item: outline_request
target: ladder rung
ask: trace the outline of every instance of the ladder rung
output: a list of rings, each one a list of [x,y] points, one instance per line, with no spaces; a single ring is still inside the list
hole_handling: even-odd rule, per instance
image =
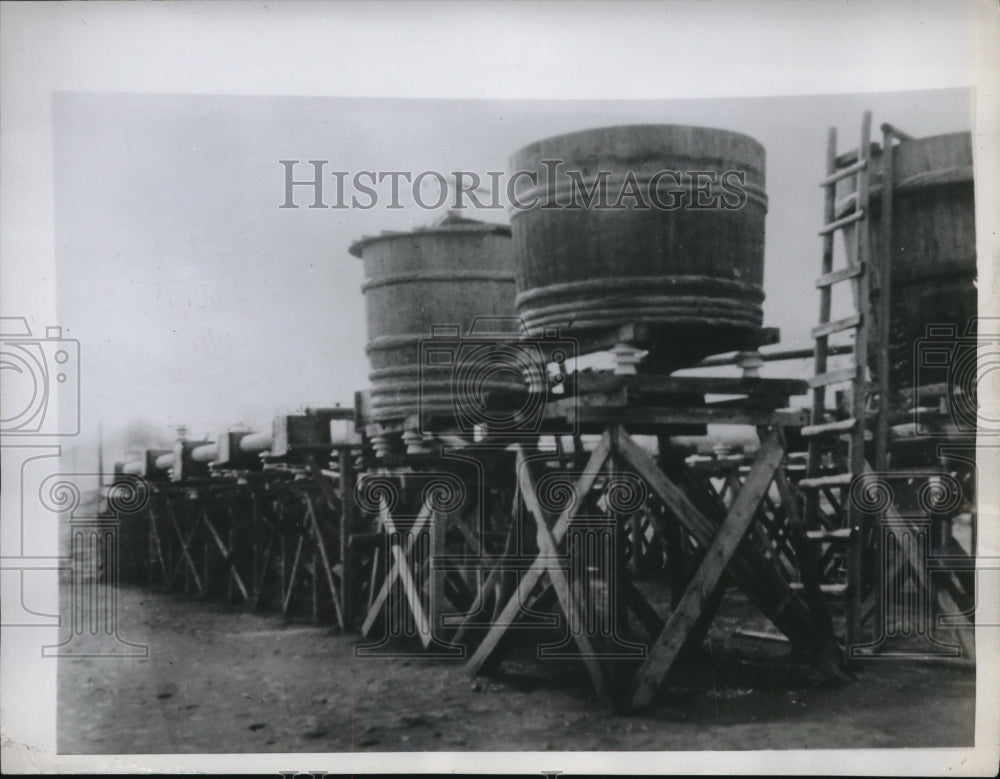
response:
[[[810,541],[827,542],[845,542],[850,540],[852,536],[852,528],[839,528],[841,529],[829,530],[807,531],[805,535]]]
[[[857,367],[850,368],[833,371],[817,375],[809,379],[809,386],[813,389],[843,382],[852,381],[857,377]]]
[[[819,585],[821,593],[828,595],[839,595],[844,594],[847,590],[847,585],[843,583],[825,583]],[[800,582],[792,582],[790,585],[791,589],[798,591],[804,589],[804,585]]]
[[[863,159],[849,166],[836,171],[821,181],[820,186],[825,187],[830,185],[842,179],[855,174],[864,169],[867,165],[867,160]]]
[[[804,489],[820,489],[824,487],[849,486],[853,480],[853,475],[849,473],[841,473],[825,476],[815,477],[803,479],[798,482],[798,487]]]
[[[858,210],[851,214],[826,225],[819,231],[819,235],[827,235],[852,223],[861,220],[865,215],[864,210]]]
[[[839,421],[807,426],[801,428],[801,434],[805,437],[815,436],[837,432],[846,432],[851,431],[855,426],[857,421],[854,417]]]
[[[836,201],[834,205],[834,214],[840,213],[848,207],[857,204],[858,197],[857,192],[853,192]]]
[[[862,322],[862,315],[858,313],[845,318],[821,324],[811,330],[811,337],[816,338],[829,335],[860,326]]]
[[[856,266],[845,268],[822,275],[816,280],[815,285],[818,288],[827,287],[842,281],[858,277],[864,272],[864,265],[860,264]]]

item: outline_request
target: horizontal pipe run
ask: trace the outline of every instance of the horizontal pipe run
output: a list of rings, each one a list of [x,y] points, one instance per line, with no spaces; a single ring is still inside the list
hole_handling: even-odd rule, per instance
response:
[[[814,350],[810,348],[795,349],[766,352],[760,351],[761,357],[765,362],[812,358],[814,357]],[[717,367],[737,364],[739,353],[709,357],[693,367]],[[833,356],[854,353],[853,345],[845,344],[843,345],[831,345],[827,347],[827,356]]]
[[[249,454],[257,454],[269,450],[272,445],[272,437],[271,433],[261,432],[259,433],[251,433],[241,438],[239,444],[242,451]]]
[[[213,443],[197,447],[191,451],[191,458],[194,462],[201,463],[209,463],[216,459],[218,455],[218,445]]]
[[[156,458],[155,463],[156,468],[160,470],[167,470],[174,466],[174,453],[166,453]]]

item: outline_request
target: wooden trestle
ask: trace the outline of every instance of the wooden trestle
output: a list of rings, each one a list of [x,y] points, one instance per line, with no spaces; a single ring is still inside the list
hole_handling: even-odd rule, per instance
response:
[[[358,656],[406,654],[405,640],[418,641],[425,655],[464,658],[465,649],[447,638],[449,623],[472,608],[482,568],[500,556],[509,534],[512,494],[505,476],[510,473],[513,456],[501,446],[478,446],[458,439],[454,446],[433,445],[433,450],[387,461],[361,475],[355,495],[358,514],[375,532],[366,536],[371,554],[364,560],[369,572],[361,633],[366,641],[355,648]]]
[[[543,432],[558,436],[601,433],[581,471],[573,472],[571,458],[555,456],[527,440],[516,444],[516,487],[536,539],[532,554],[499,559],[484,580],[475,604],[456,638],[473,637],[487,601],[496,600],[490,625],[467,665],[473,675],[496,669],[512,644],[513,628],[538,622],[538,612],[554,598],[598,696],[611,705],[637,708],[649,705],[681,649],[705,630],[719,601],[724,576],[736,584],[789,639],[827,675],[840,674],[840,650],[820,590],[793,493],[781,468],[786,456],[785,430],[805,424],[805,413],[786,410],[789,396],[806,392],[805,382],[756,378],[625,376],[602,372],[582,372],[570,397],[548,404]],[[671,436],[709,422],[750,425],[758,430],[761,445],[748,471],[730,481],[730,499],[725,502],[706,475],[685,462],[685,453],[671,443]],[[672,606],[666,615],[645,596],[637,578],[653,548],[658,549],[672,578]],[[571,478],[561,507],[539,487],[561,474]],[[632,434],[657,434],[660,444],[658,460],[637,442]],[[509,574],[520,576],[512,593],[501,599],[496,594],[498,584]],[[706,395],[737,395],[737,399],[708,403]],[[553,654],[550,647],[539,647],[539,655]],[[605,546],[588,539],[596,534]]]
[[[352,562],[347,543],[357,524],[352,512],[353,465],[349,450],[342,447],[339,472],[324,471],[316,452],[301,453],[294,464],[194,479],[179,483],[149,481],[150,499],[142,516],[129,517],[123,532],[123,578],[201,597],[222,596],[253,609],[268,607],[279,609],[283,615],[307,612],[316,620],[329,620],[342,629],[350,626],[353,618]]]

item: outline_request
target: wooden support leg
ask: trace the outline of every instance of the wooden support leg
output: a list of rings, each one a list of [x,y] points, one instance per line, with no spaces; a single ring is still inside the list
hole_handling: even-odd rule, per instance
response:
[[[304,542],[304,536],[300,534],[297,541],[290,574],[284,587],[284,591],[282,607],[282,615],[287,615],[290,607],[295,587],[300,558]]]
[[[245,585],[239,573],[236,569],[232,558],[230,549],[224,544],[219,533],[211,521],[206,516],[204,522],[216,544],[228,570],[228,575],[229,587],[234,581],[237,586],[244,600],[249,600],[249,594]]]
[[[545,569],[554,587],[561,607],[570,625],[579,625],[582,621],[570,592],[570,588],[564,572],[557,562],[558,547],[547,525],[544,513],[537,500],[535,483],[522,449],[517,446],[517,468],[518,482],[527,507],[535,520],[540,555],[548,558]],[[571,631],[598,697],[605,701],[609,700],[604,674],[588,637],[584,631]]]
[[[149,513],[149,529],[152,541],[155,547],[157,560],[158,559],[162,574],[164,583],[168,583],[169,572],[168,563],[165,557],[157,524],[155,513],[151,507]],[[150,568],[150,583],[152,583],[152,562]]]
[[[833,634],[833,622],[820,588],[820,562],[814,548],[805,536],[805,526],[792,490],[784,473],[779,470],[774,477],[781,500],[786,509],[789,539],[798,561],[805,597],[818,632],[826,634]],[[839,666],[841,659],[838,652],[836,656],[831,658],[827,666]],[[830,644],[828,649],[832,650],[834,645]]]
[[[258,608],[263,591],[273,552],[276,532],[272,526],[269,531],[267,543],[265,544],[264,551],[260,559],[259,572],[254,581],[254,591],[253,598],[251,602],[251,609],[255,610]],[[283,569],[280,574],[283,576]]]
[[[507,602],[496,621],[470,660],[467,667],[470,674],[476,675],[486,666],[495,662],[494,655],[498,650],[501,640],[515,620],[518,614],[547,569],[545,561],[539,556],[519,582],[516,591]],[[582,499],[590,492],[611,452],[612,445],[610,433],[604,433],[578,480],[575,488],[580,500],[574,503],[583,503]],[[558,545],[565,536],[577,506],[572,504],[560,515],[551,532],[552,541]]]
[[[668,570],[671,598],[671,608],[676,609],[679,604],[689,579],[688,556],[684,547],[683,532],[679,522],[670,517],[663,519],[664,538],[667,549],[668,564]]]
[[[201,579],[198,574],[197,567],[189,552],[189,547],[197,531],[198,527],[196,522],[185,540],[175,516],[174,512],[168,508],[168,516],[180,542],[181,560],[177,560],[178,567],[182,561],[186,561],[188,565],[187,569],[194,579],[199,592],[203,592],[203,587]],[[176,573],[176,568],[174,574],[169,578],[171,583]]]
[[[333,576],[332,567],[318,523],[314,506],[307,494],[307,520],[310,524],[315,541],[315,547],[319,554],[324,574],[339,627],[344,629],[344,621],[340,606],[340,600],[338,592]],[[319,575],[314,575],[317,580]]]
[[[355,574],[354,561],[350,552],[350,539],[354,526],[355,515],[354,500],[354,487],[355,483],[354,468],[350,451],[346,446],[339,449],[339,459],[341,506],[339,537],[341,568],[340,608],[342,620],[345,629],[354,626]]]
[[[730,575],[765,615],[803,651],[819,663],[824,655],[822,647],[834,637],[816,634],[806,605],[790,587],[779,571],[752,545],[742,544],[736,551],[729,568]],[[619,431],[616,437],[616,451],[649,485],[676,518],[680,520],[703,548],[708,548],[719,529],[717,523],[708,518],[656,465],[652,458],[623,432]]]
[[[445,610],[445,571],[437,569],[432,562],[428,575],[430,579],[428,611],[431,623],[431,630],[433,631],[441,626],[441,616]],[[446,539],[448,527],[448,515],[442,512],[432,512],[431,525],[431,541],[430,556],[432,561],[436,558],[443,557],[447,554],[446,545]]]
[[[715,590],[720,578],[750,526],[758,507],[784,456],[784,448],[776,432],[765,441],[745,483],[735,498],[726,518],[708,549],[677,608],[673,613],[638,672],[632,693],[632,707],[640,708],[648,705]]]
[[[425,503],[418,515],[411,529],[405,542],[405,548],[397,554],[398,545],[393,544],[393,550],[389,552],[393,561],[379,591],[372,601],[365,620],[361,628],[362,637],[367,637],[377,618],[387,601],[395,582],[402,574],[401,568],[405,567],[408,575],[412,576],[409,566],[408,557],[415,545],[418,537],[423,528],[431,517],[430,507]],[[396,531],[387,507],[383,505],[381,515],[387,536]],[[373,563],[373,567],[377,567],[377,563]],[[372,584],[376,581],[373,577]]]
[[[201,545],[202,557],[202,579],[205,584],[205,588],[202,594],[207,597],[210,594],[212,586],[212,578],[210,574],[210,556],[211,548],[210,539],[204,539]],[[204,522],[207,518],[207,508],[203,506],[195,522]]]

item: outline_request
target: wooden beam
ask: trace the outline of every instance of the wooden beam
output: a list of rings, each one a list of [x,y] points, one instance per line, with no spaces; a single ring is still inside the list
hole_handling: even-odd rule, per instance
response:
[[[194,579],[200,594],[205,591],[197,571],[197,567],[190,555],[188,548],[196,533],[198,528],[197,521],[193,526],[186,540],[185,539],[176,519],[174,512],[168,505],[168,516],[181,544],[181,553],[182,557],[188,564],[189,569]],[[170,579],[167,583],[168,588],[176,574],[179,564],[172,573]]]
[[[163,553],[159,531],[157,527],[155,513],[151,505],[149,511],[150,525],[149,530],[152,539],[155,543],[155,547],[164,579],[165,584],[168,576],[168,566]],[[152,567],[152,560],[149,565]],[[150,569],[150,576],[153,574]]]
[[[832,620],[820,588],[820,564],[816,549],[806,537],[804,522],[797,503],[795,493],[783,471],[779,470],[774,479],[782,504],[785,508],[789,541],[797,559],[806,597],[806,601],[812,613],[814,624],[832,636],[833,630]]]
[[[381,585],[377,595],[371,603],[365,620],[361,628],[361,636],[366,638],[389,595],[392,587],[399,574],[399,558],[393,554],[393,563]],[[416,542],[417,537],[430,517],[430,507],[425,503],[422,507],[405,541],[404,564],[408,566],[406,560]],[[389,515],[387,507],[383,506],[380,512],[384,524]],[[393,527],[390,516],[386,532],[387,539],[392,531],[388,527]]]
[[[245,602],[249,600],[248,592],[238,572],[235,567],[234,562],[229,551],[225,545],[216,529],[206,515],[202,519],[209,530],[229,570],[229,578],[235,581]]]
[[[807,380],[758,377],[683,376],[635,375],[617,375],[610,371],[594,371],[572,374],[574,389],[583,394],[616,394],[624,390],[637,393],[644,399],[711,394],[722,395],[748,395],[760,398],[773,397],[783,398],[788,396],[805,394],[808,389]]]
[[[318,523],[312,500],[306,494],[308,516],[315,539],[315,543],[320,557],[338,622],[339,628],[344,629],[345,625],[340,605],[339,593],[333,578],[332,568]]]
[[[734,580],[766,616],[802,650],[811,657],[821,657],[820,651],[829,639],[816,634],[811,621],[809,609],[771,562],[755,546],[743,544],[737,550],[728,569]],[[668,509],[685,527],[702,547],[707,548],[717,532],[718,524],[709,519],[691,501],[656,465],[651,456],[643,450],[623,431],[619,431],[615,440],[616,452],[622,456],[649,485]]]
[[[652,640],[661,633],[665,625],[665,621],[646,600],[633,582],[625,576],[622,583],[622,591],[626,604],[634,613]]]
[[[292,596],[297,575],[301,553],[304,543],[304,535],[300,532],[297,542],[290,574],[288,581],[287,588],[284,592],[284,596],[282,606],[282,614],[286,615],[290,606]]]
[[[649,704],[712,596],[722,575],[754,519],[757,509],[785,454],[779,433],[775,430],[764,442],[747,478],[685,591],[684,595],[638,671],[633,687],[631,699],[633,708],[642,708]]]
[[[584,632],[573,633],[572,626],[583,624],[577,609],[577,605],[572,597],[566,575],[558,563],[558,547],[547,525],[545,515],[538,502],[535,481],[528,462],[520,445],[516,445],[518,482],[525,504],[535,519],[540,556],[547,557],[545,570],[554,588],[560,605],[567,620],[567,626],[578,648],[587,671],[598,697],[604,701],[609,699],[603,671],[588,637]]]
[[[524,574],[516,590],[476,651],[470,659],[467,668],[469,674],[476,675],[492,657],[500,644],[501,639],[515,619],[517,615],[546,570],[545,561],[539,557]],[[612,450],[612,440],[609,432],[605,432],[590,457],[576,484],[576,493],[580,498],[564,510],[555,524],[551,533],[553,541],[557,544],[561,542],[576,511],[583,504],[583,499],[591,490]]]
[[[423,608],[420,598],[420,594],[413,579],[406,554],[399,544],[390,544],[391,552],[396,564],[397,576],[400,580],[412,613],[416,620],[421,642],[426,650],[431,640],[431,630],[428,618]],[[393,534],[397,532],[388,509],[387,503],[384,498],[380,498],[380,515],[388,534]],[[418,535],[414,532],[411,537],[415,539]]]
[[[603,424],[604,428],[610,422],[653,431],[671,426],[700,425],[704,424],[765,425],[801,425],[808,421],[807,412],[796,410],[772,410],[768,408],[755,408],[749,405],[738,407],[720,403],[697,406],[652,406],[648,407],[627,405],[619,398],[609,397],[603,400],[591,396],[586,404],[580,404],[574,399],[556,401],[546,406],[546,419],[565,419],[570,423],[580,425]]]

